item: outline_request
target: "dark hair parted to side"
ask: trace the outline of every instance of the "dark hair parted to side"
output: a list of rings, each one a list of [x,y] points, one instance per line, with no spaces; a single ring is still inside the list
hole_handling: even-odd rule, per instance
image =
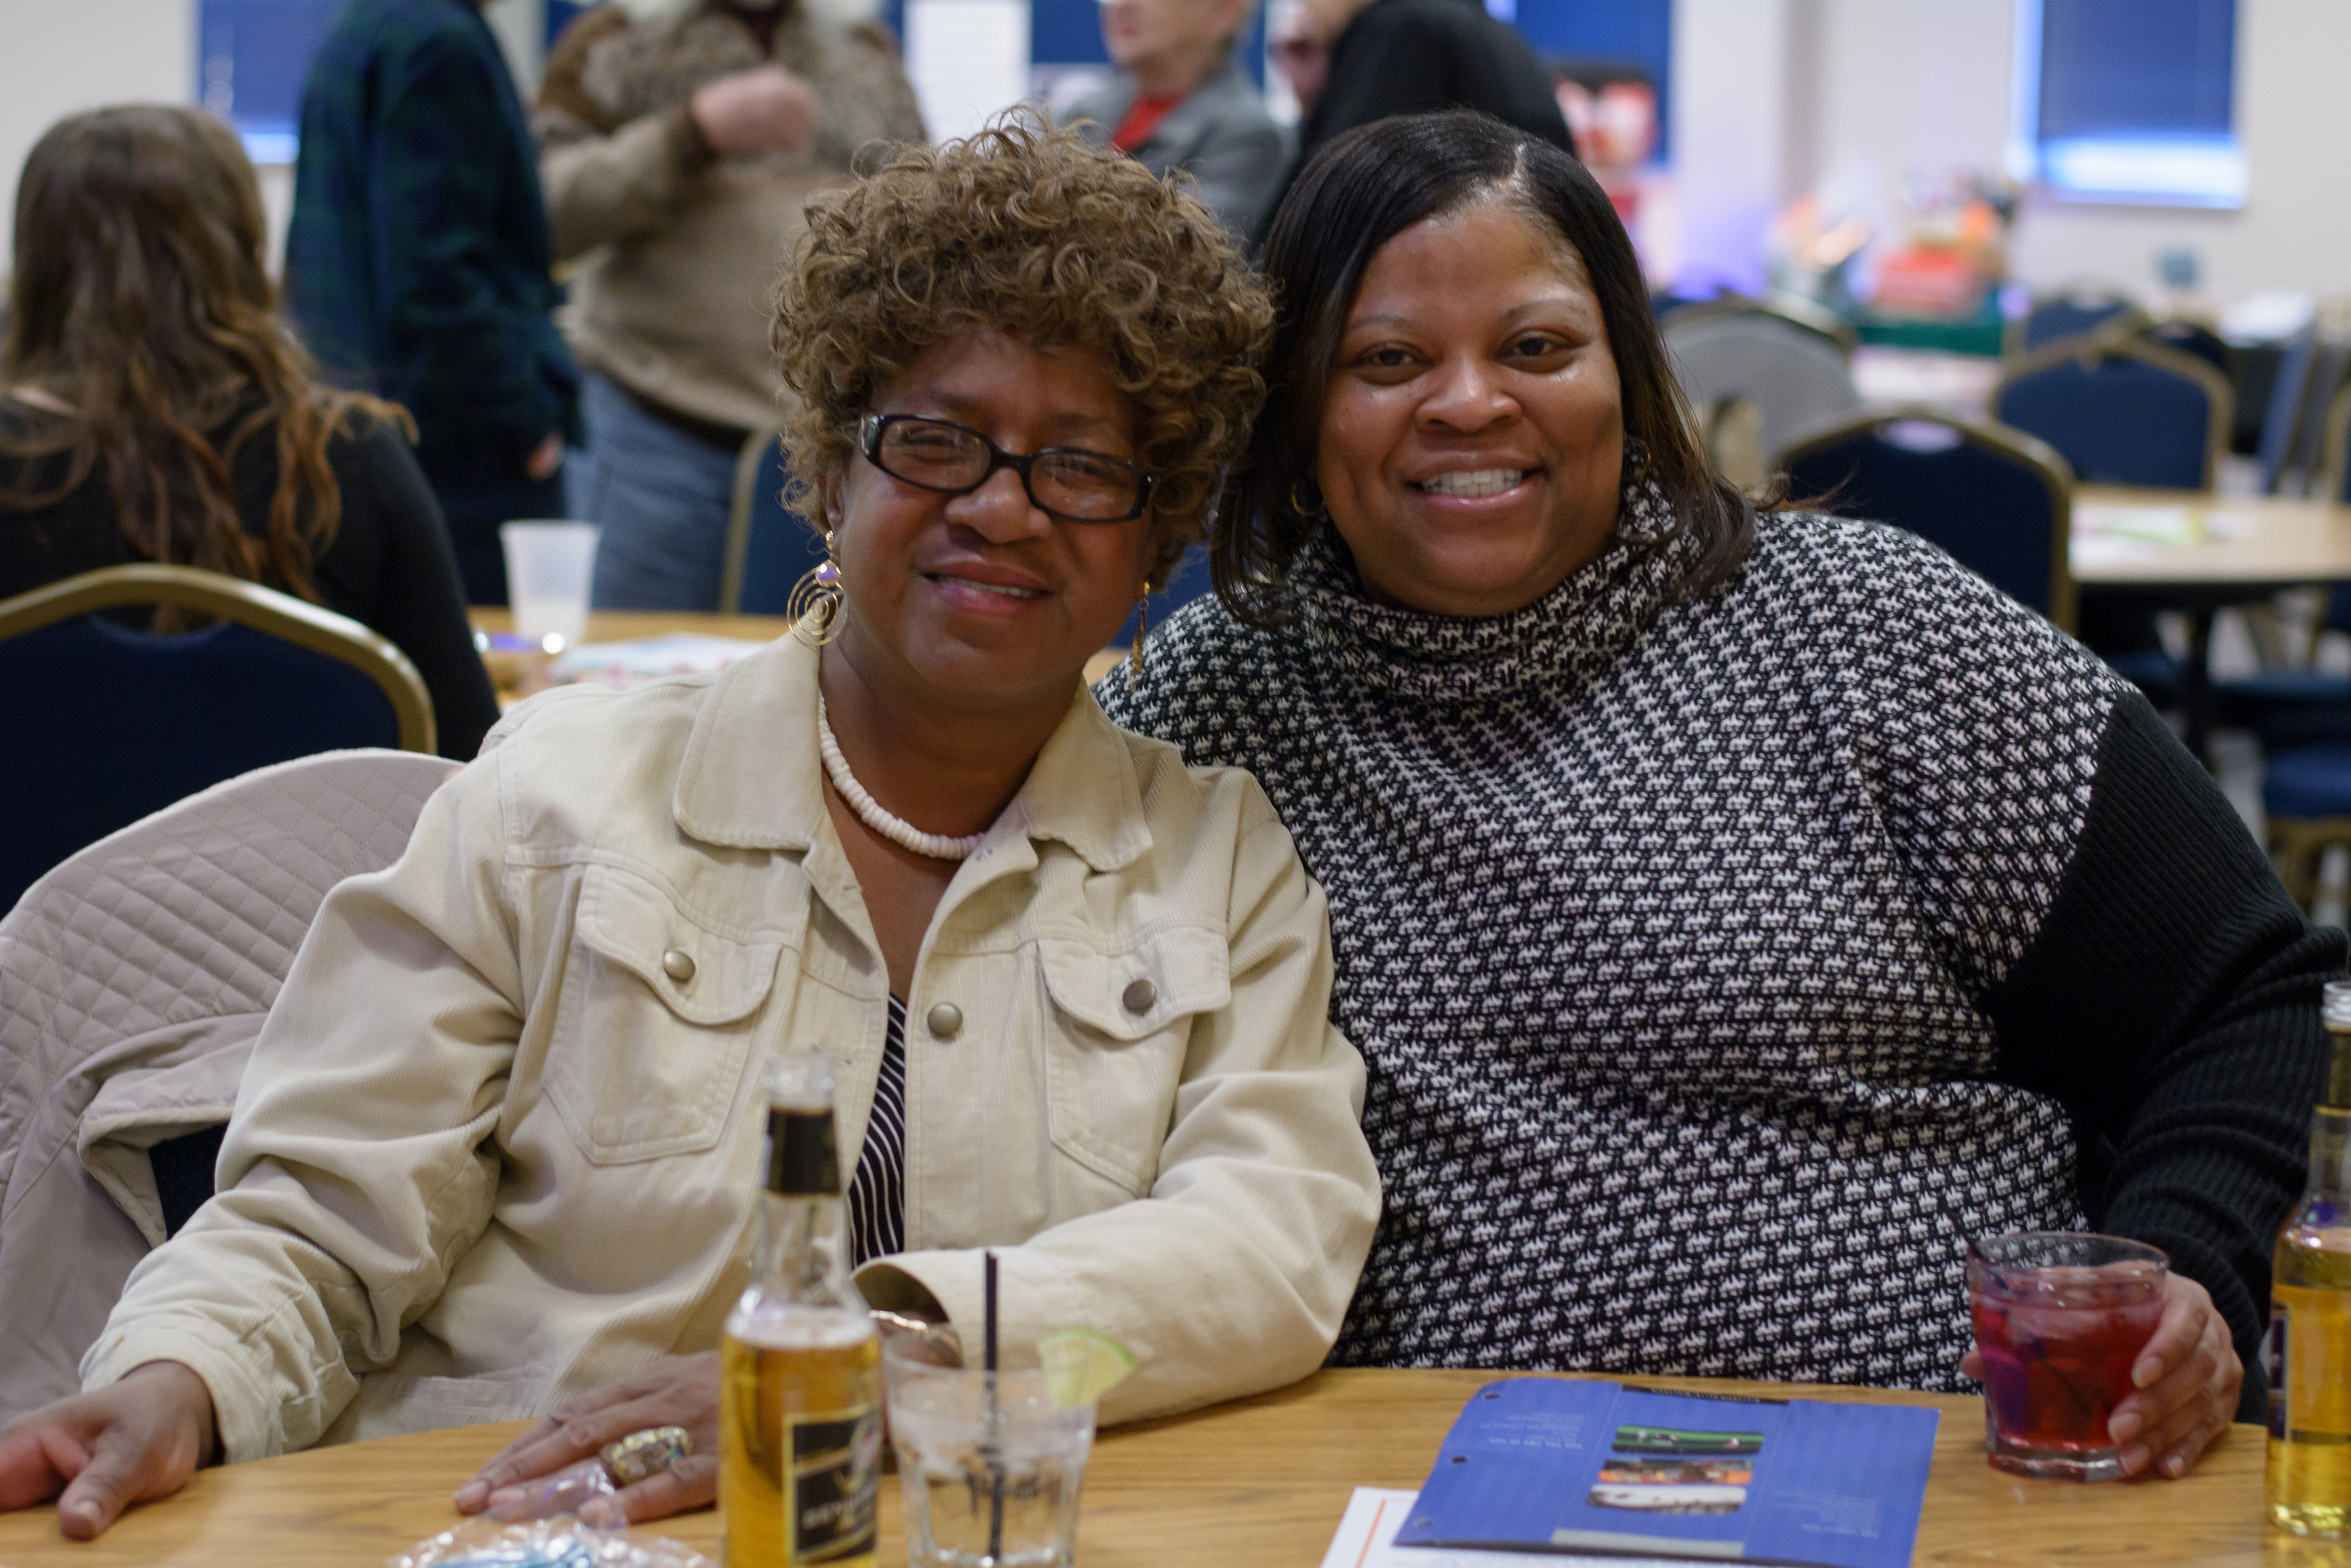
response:
[[[388,402],[314,385],[309,359],[282,325],[265,261],[266,223],[256,175],[235,131],[212,114],[190,108],[139,104],[89,111],[57,121],[31,150],[17,189],[13,239],[15,264],[0,357],[0,386],[17,430],[1,430],[0,513],[42,508],[79,488],[101,465],[127,540],[141,557],[236,575],[315,601],[311,567],[335,536],[341,499],[326,449],[362,414],[413,431],[404,412]],[[273,422],[279,476],[261,538],[239,522],[230,473],[239,451]],[[45,492],[31,484],[42,461],[65,453],[64,478]],[[241,413],[216,450],[206,434]]]
[[[810,198],[806,226],[776,287],[773,337],[784,383],[783,443],[795,472],[807,483],[841,472],[855,455],[852,426],[887,383],[924,350],[966,329],[994,329],[1043,350],[1073,346],[1096,350],[1140,411],[1139,463],[1155,477],[1151,499],[1155,549],[1149,575],[1155,582],[1207,525],[1222,472],[1238,456],[1265,390],[1259,367],[1273,319],[1267,292],[1186,180],[1159,179],[1124,155],[1017,116],[970,138],[936,148],[893,148],[883,164],[852,187]]]
[[[1679,528],[1703,541],[1678,589],[1684,598],[1709,592],[1736,571],[1753,545],[1754,507],[1711,468],[1685,396],[1670,371],[1633,246],[1605,193],[1575,158],[1487,114],[1456,110],[1385,119],[1337,136],[1311,159],[1277,211],[1262,261],[1280,308],[1268,371],[1270,395],[1248,451],[1230,476],[1213,545],[1212,573],[1217,594],[1238,617],[1265,626],[1281,619],[1280,585],[1319,519],[1298,509],[1293,485],[1313,478],[1322,412],[1343,327],[1374,254],[1404,229],[1483,201],[1505,204],[1572,246],[1597,298],[1620,383],[1629,463],[1636,444],[1646,472],[1671,500]]]

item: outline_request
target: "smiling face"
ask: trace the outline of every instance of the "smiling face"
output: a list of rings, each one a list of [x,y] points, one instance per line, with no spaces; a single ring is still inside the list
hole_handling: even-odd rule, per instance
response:
[[[1121,523],[1061,522],[1034,507],[1016,471],[999,467],[977,490],[954,497],[905,484],[858,455],[822,489],[841,568],[846,615],[840,648],[869,680],[959,706],[1003,708],[1035,703],[1067,703],[1086,659],[1107,643],[1139,597],[1154,524],[1150,514]],[[1138,413],[1097,352],[1081,348],[1041,351],[1000,332],[969,329],[930,347],[876,394],[871,412],[945,418],[977,430],[1007,453],[1028,454],[1048,446],[1084,448],[1133,461],[1137,456]]]
[[[1332,520],[1351,549],[1366,589],[1384,601],[1448,615],[1493,616],[1531,604],[1602,551],[1615,521],[1625,438],[1619,382],[1598,302],[1572,248],[1513,209],[1488,200],[1401,231],[1374,255],[1343,329],[1321,418],[1316,474]]]

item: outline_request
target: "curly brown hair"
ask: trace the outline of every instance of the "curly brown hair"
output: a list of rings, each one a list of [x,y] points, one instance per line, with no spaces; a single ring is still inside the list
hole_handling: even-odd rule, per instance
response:
[[[852,426],[883,388],[926,349],[968,328],[999,329],[1041,350],[1074,346],[1097,350],[1140,412],[1139,463],[1153,475],[1154,582],[1207,527],[1224,471],[1243,449],[1266,387],[1259,368],[1273,326],[1270,301],[1245,259],[1186,179],[1155,177],[1128,157],[1017,116],[969,138],[935,148],[893,148],[882,166],[853,186],[810,200],[806,231],[791,252],[774,295],[773,344],[781,362],[783,443],[804,499],[814,483],[841,473],[856,454]]]

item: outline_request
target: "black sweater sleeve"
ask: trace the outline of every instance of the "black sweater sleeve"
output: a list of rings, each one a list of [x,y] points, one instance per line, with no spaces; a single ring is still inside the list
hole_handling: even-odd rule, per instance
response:
[[[2080,1145],[2082,1197],[2093,1226],[2165,1248],[2178,1270],[2210,1290],[2248,1367],[2240,1418],[2259,1420],[2264,1395],[2257,1352],[2267,1320],[2271,1253],[2277,1228],[2304,1186],[2308,1114],[2322,1085],[2326,1049],[2318,1014],[2321,986],[2344,967],[2345,933],[2307,924],[2225,798],[2137,693],[2118,700],[2099,740],[2091,797],[2078,841],[2048,917],[2020,961],[1985,999],[1999,1030],[2001,1079],[2054,1097],[2069,1111]]]
[[[335,442],[329,454],[341,494],[344,522],[318,571],[322,596],[389,638],[416,664],[433,700],[440,755],[470,761],[498,714],[495,692],[474,643],[457,568],[439,507],[403,435],[390,426],[367,420],[353,435]]]

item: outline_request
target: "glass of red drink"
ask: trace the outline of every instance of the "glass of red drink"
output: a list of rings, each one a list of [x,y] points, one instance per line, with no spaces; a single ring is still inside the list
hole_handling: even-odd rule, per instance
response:
[[[2161,1318],[2168,1259],[2157,1248],[2117,1238],[2076,1232],[2022,1232],[1970,1240],[1967,1249],[1967,1279],[1986,1398],[1986,1450],[1994,1468],[2028,1476],[2081,1480],[2118,1479],[2123,1473],[2108,1425],[2116,1406],[2134,1392],[2131,1370]]]

